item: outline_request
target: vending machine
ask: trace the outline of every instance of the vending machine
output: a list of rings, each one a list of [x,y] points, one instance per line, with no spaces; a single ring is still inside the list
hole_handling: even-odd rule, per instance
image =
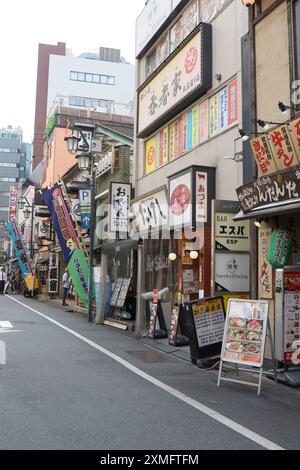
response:
[[[290,266],[282,269],[276,269],[275,290],[275,358],[284,365],[284,376],[286,381],[291,385],[296,386],[300,386],[300,266]]]

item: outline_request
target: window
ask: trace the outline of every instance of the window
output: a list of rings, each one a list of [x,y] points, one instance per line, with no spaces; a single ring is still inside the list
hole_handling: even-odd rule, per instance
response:
[[[16,163],[0,162],[0,167],[15,168],[17,167],[17,164]]]
[[[0,197],[9,197],[10,196],[10,192],[5,192],[1,191],[0,193]]]
[[[9,209],[9,207],[4,207],[0,206],[0,211],[8,211]]]
[[[70,79],[76,81],[81,81],[89,83],[101,84],[110,85],[115,85],[115,77],[113,76],[95,74],[89,73],[77,72],[71,71],[70,74]]]
[[[156,68],[156,49],[155,49],[147,56],[146,61],[146,75],[147,77],[151,75],[151,74]]]
[[[16,182],[17,180],[17,178],[4,177],[0,177],[0,182]]]
[[[73,96],[69,97],[69,105],[71,106],[84,107],[90,107],[95,109],[101,107],[99,108],[104,108],[106,109],[113,104],[113,101],[90,98],[78,97],[71,97]]]

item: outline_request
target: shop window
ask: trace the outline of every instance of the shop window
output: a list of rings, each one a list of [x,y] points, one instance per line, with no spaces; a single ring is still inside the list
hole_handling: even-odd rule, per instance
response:
[[[146,58],[146,77],[150,76],[154,71],[156,68],[156,49],[154,49]]]
[[[157,67],[162,63],[163,63],[166,58],[168,57],[169,53],[169,35],[167,34],[158,44],[156,47],[156,57]]]

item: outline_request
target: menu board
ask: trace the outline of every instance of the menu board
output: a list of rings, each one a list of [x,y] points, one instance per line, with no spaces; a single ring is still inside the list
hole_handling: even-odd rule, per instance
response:
[[[204,299],[192,304],[192,309],[196,331],[199,349],[213,344],[222,343],[224,332],[225,320],[222,300],[219,298],[214,299]]]
[[[223,361],[252,366],[261,368],[263,364],[268,318],[269,302],[252,300],[230,299],[228,306],[223,342],[221,358]]]
[[[115,283],[112,295],[110,302],[110,305],[114,307],[115,307],[118,299],[120,290],[121,288],[122,282],[122,278],[118,278],[120,279],[117,279],[116,283]]]
[[[116,303],[116,307],[121,308],[123,308],[131,282],[131,278],[126,278],[122,280],[122,284],[120,289],[118,299]]]

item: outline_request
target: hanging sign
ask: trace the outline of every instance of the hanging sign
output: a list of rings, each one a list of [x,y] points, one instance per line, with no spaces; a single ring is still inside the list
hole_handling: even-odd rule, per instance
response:
[[[269,132],[269,136],[275,159],[276,166],[279,171],[289,169],[293,167],[298,164],[298,161],[289,130],[287,125],[283,125]]]
[[[270,242],[268,258],[269,263],[273,266],[274,269],[278,269],[282,268],[288,264],[292,249],[292,237],[290,232],[286,230],[280,229],[276,229],[272,234]]]
[[[222,292],[234,292],[236,293],[241,292],[245,293],[250,291],[250,258],[249,254],[221,253],[215,253],[215,292],[219,293]]]
[[[207,207],[208,203],[207,196],[207,173],[197,171],[196,174],[196,223],[207,223],[208,219],[208,212]]]
[[[9,220],[12,218],[16,218],[17,216],[17,202],[19,190],[19,186],[17,185],[15,185],[10,187],[9,207]]]
[[[258,171],[258,175],[262,176],[274,173],[277,171],[277,167],[275,163],[275,158],[268,139],[267,135],[262,135],[264,136],[259,136],[251,140],[250,143],[255,160],[257,165]]]
[[[226,319],[221,356],[222,361],[262,368],[263,364],[268,318],[269,306],[269,302],[265,301],[234,299],[230,299],[229,301]]]
[[[128,233],[129,225],[129,214],[131,199],[131,184],[111,182],[110,195],[110,231],[113,233],[119,232],[124,233]]]
[[[296,151],[298,161],[300,162],[300,118],[297,118],[289,123],[289,127],[290,133],[294,147]]]
[[[166,191],[166,187],[162,187],[154,192],[147,194],[141,198],[133,200],[131,207],[131,211],[134,215],[134,218],[131,224],[130,234],[133,236],[137,234],[141,234],[146,233],[150,230],[162,229],[166,227],[168,223],[168,210],[169,210]]]
[[[80,210],[81,226],[83,230],[88,230],[90,226],[91,210],[91,190],[87,189],[83,190],[79,190],[80,205]]]
[[[250,221],[235,221],[234,218],[236,216],[236,212],[232,213],[224,212],[215,212],[215,249],[219,251],[242,252],[250,252]]]

